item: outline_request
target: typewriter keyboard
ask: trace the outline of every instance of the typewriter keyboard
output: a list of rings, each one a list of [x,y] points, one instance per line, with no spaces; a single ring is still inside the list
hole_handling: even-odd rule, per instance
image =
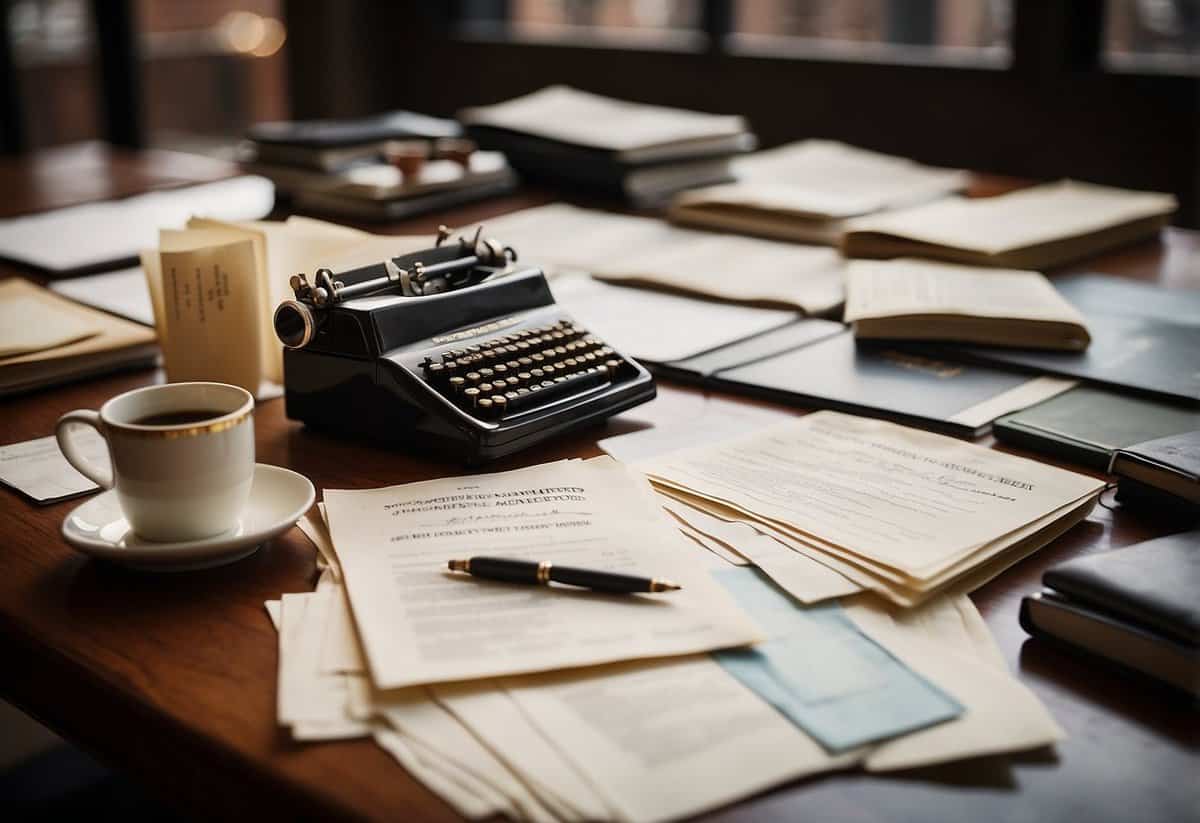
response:
[[[626,362],[601,340],[567,319],[550,324],[519,330],[463,348],[429,351],[420,365],[426,380],[460,407],[479,418],[493,420],[520,413],[616,380]]]

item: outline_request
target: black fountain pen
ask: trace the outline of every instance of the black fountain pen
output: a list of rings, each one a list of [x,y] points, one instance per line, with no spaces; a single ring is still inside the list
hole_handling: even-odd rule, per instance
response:
[[[657,593],[682,589],[680,585],[667,581],[616,573],[556,565],[547,561],[532,561],[491,557],[473,557],[465,560],[450,560],[447,565],[451,571],[465,572],[474,576],[507,582],[548,585],[551,581],[611,593]]]

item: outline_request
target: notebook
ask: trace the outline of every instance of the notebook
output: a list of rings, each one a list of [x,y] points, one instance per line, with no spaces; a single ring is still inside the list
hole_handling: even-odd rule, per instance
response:
[[[862,339],[944,340],[1014,347],[1076,351],[1086,349],[1091,339],[1082,314],[1056,291],[1051,283],[1039,272],[956,265],[917,259],[900,259],[888,261],[852,261],[847,267],[845,321],[851,323],[855,336]]]
[[[1117,450],[1113,456],[1110,470],[1119,480],[1117,500],[1154,509],[1167,509],[1191,515],[1200,515],[1200,429],[1139,443]]]
[[[993,431],[998,441],[1101,471],[1107,471],[1114,451],[1151,439],[1200,429],[1200,409],[1156,400],[1119,394],[1111,391],[1084,386],[1080,386],[1044,402],[998,419],[994,422]]]
[[[270,166],[293,166],[327,172],[345,168],[353,163],[380,157],[387,140],[418,138],[460,137],[461,129],[455,121],[432,117],[408,111],[392,111],[362,118],[266,122],[253,125],[247,130],[247,137],[251,142],[254,161]]]
[[[1200,531],[1191,531],[1068,561],[1047,571],[1042,579],[1047,590],[1022,600],[1020,622],[1032,636],[1049,639],[1071,649],[1149,676],[1196,696],[1200,694],[1200,609],[1196,595],[1196,583],[1200,578]]]
[[[847,223],[841,246],[846,256],[880,258],[918,256],[971,264],[1023,269],[1044,270],[1156,235],[1179,205],[1173,195],[1134,191],[1065,180],[986,198],[950,198],[923,205],[856,218]]]
[[[925,166],[912,161],[827,140],[806,140],[733,159],[731,167],[737,182],[682,192],[671,201],[668,218],[682,224],[801,242],[837,244],[846,219],[933,199],[966,188],[966,172]]]
[[[8,354],[0,355],[0,397],[118,370],[152,366],[157,360],[158,350],[153,329],[83,306],[21,279],[11,278],[0,281],[0,314],[16,309],[20,316],[15,322],[5,322],[0,342]]]

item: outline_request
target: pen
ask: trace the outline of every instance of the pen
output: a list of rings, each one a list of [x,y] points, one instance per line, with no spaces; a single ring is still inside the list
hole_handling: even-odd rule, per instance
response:
[[[548,585],[551,581],[611,593],[655,593],[682,589],[679,585],[666,580],[647,578],[624,574],[557,565],[547,561],[535,561],[490,557],[474,557],[464,560],[450,560],[447,565],[451,571],[461,571],[478,577],[509,582]]]

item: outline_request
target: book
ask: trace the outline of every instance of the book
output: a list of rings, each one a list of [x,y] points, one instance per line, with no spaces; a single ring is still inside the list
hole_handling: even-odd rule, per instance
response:
[[[1119,478],[1117,500],[1139,504],[1158,505],[1194,514],[1200,514],[1200,429],[1147,441],[1119,449],[1113,455],[1110,472]]]
[[[1200,429],[1200,409],[1083,386],[1079,386],[1048,400],[996,420],[992,431],[998,441],[1101,471],[1108,471],[1115,450],[1156,438]]]
[[[114,371],[153,366],[159,356],[154,332],[146,327],[76,303],[25,280],[10,278],[0,282],[0,314],[19,312],[18,320],[4,323],[1,336],[6,354],[0,356],[0,396],[15,394]],[[44,333],[47,329],[56,332],[49,337]]]
[[[1057,278],[1053,281],[1060,294],[1083,314],[1093,341],[1085,352],[1061,352],[949,344],[935,346],[935,356],[979,362],[1041,374],[1050,374],[1079,379],[1123,392],[1130,392],[1200,407],[1200,370],[1196,366],[1196,352],[1200,350],[1200,291],[1168,288],[1109,275],[1088,274]]]
[[[1023,269],[1044,270],[1156,235],[1177,208],[1177,198],[1169,194],[1134,191],[1065,180],[986,198],[950,198],[923,205],[856,218],[847,223],[841,246],[846,256],[882,258],[910,256],[934,258],[961,263]]]
[[[1034,378],[988,367],[940,360],[887,345],[859,341],[841,324],[814,318],[808,318],[693,357],[651,367],[658,375],[735,393],[752,395],[806,408],[834,409],[903,423],[964,438],[976,438],[988,433],[995,418],[1046,399],[1073,387],[1074,382],[1048,378]]]
[[[206,184],[155,191],[122,199],[80,205],[24,216],[0,220],[0,258],[28,265],[54,275],[61,275],[115,268],[136,263],[141,249],[156,245],[159,229],[181,229],[190,217],[199,216],[228,220],[256,220],[269,215],[275,204],[274,186],[269,180],[256,176],[241,176]]]
[[[461,129],[457,122],[407,111],[393,111],[361,118],[266,122],[253,125],[247,131],[252,161],[266,165],[292,166],[326,172],[339,170],[358,162],[382,158],[387,141],[418,138],[431,139],[461,136]]]
[[[1077,350],[1086,349],[1091,339],[1081,313],[1058,293],[1045,276],[1037,272],[956,265],[916,259],[900,259],[889,261],[852,261],[847,267],[845,322],[851,323],[856,338],[946,340],[1027,348]]]
[[[681,224],[793,241],[837,245],[846,219],[892,208],[911,205],[966,188],[966,172],[925,166],[906,159],[870,151],[834,141],[806,140],[732,159],[731,166],[736,182],[686,191],[673,198],[668,211],[669,220]]]
[[[1048,570],[1042,578],[1046,591],[1023,599],[1019,620],[1027,632],[1149,676],[1196,696],[1200,694],[1200,614],[1195,585],[1200,576],[1200,531],[1191,531],[1069,561]]]
[[[458,119],[482,147],[503,151],[517,170],[530,179],[564,183],[618,196],[637,205],[653,205],[684,188],[732,180],[728,158],[752,150],[757,143],[741,117],[703,113],[617,100],[563,86],[551,86],[531,94],[491,106],[469,108],[458,112]]]

